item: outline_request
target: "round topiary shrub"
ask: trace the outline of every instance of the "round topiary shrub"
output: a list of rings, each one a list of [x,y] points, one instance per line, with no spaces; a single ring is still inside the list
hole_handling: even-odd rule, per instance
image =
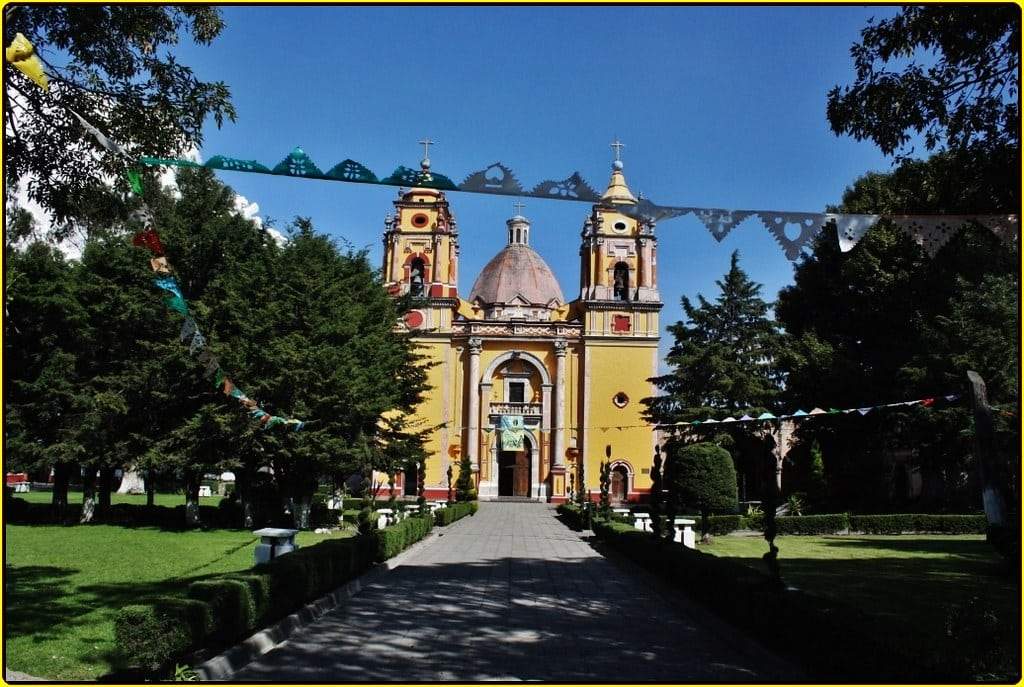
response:
[[[686,512],[691,509],[700,512],[702,517],[701,530],[704,539],[709,535],[709,516],[715,512],[736,512],[738,495],[736,473],[732,458],[726,450],[715,444],[705,442],[692,444],[685,444],[674,442],[667,446],[670,456],[665,469],[665,483],[670,497],[674,502],[674,512]]]

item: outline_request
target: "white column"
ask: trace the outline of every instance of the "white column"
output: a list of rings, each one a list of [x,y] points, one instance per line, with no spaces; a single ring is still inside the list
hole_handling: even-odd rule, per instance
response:
[[[565,414],[564,410],[565,400],[565,362],[567,350],[567,342],[563,339],[557,339],[554,343],[554,347],[556,359],[556,376],[555,380],[552,419],[552,451],[553,457],[552,466],[557,467],[564,467],[564,437],[565,431],[564,422]]]
[[[482,347],[482,339],[475,337],[468,339],[469,361],[469,371],[466,378],[466,386],[468,395],[467,430],[467,447],[469,459],[474,471],[479,471],[478,453],[479,445],[479,405],[480,397],[479,378],[480,374],[479,367],[479,358]]]

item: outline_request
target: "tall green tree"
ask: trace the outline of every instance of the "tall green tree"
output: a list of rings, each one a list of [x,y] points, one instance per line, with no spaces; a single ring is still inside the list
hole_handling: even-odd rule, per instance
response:
[[[720,292],[713,303],[699,294],[696,307],[685,295],[681,303],[687,319],[667,327],[675,339],[666,360],[672,369],[669,373],[652,379],[662,394],[645,400],[647,417],[658,423],[670,423],[704,418],[711,414],[741,413],[749,409],[774,407],[782,384],[776,364],[781,338],[776,325],[769,316],[770,305],[760,297],[761,285],[752,281],[739,265],[739,251],[732,253],[729,272],[717,283]]]
[[[883,219],[850,253],[839,253],[834,230],[825,230],[795,271],[794,285],[781,290],[775,313],[791,339],[779,361],[787,373],[786,400],[794,406],[858,407],[905,399],[942,396],[963,391],[968,367],[993,380],[993,402],[1017,403],[1018,320],[1014,314],[1018,307],[1017,255],[983,227],[965,227],[932,259],[892,224]],[[937,411],[894,411],[820,424],[813,432],[821,444],[830,489],[838,507],[884,508],[888,502],[886,494],[892,487],[883,456],[894,451],[913,450],[924,475],[924,500],[933,507],[974,506],[964,475],[970,474],[970,445],[962,432],[971,425],[964,408]],[[978,179],[967,173],[957,185],[958,162],[946,153],[924,161],[907,161],[890,174],[867,174],[846,190],[839,211],[878,213],[948,213],[980,211],[989,200]]]
[[[125,147],[131,157],[176,155],[202,143],[202,124],[211,115],[219,127],[224,118],[235,119],[228,89],[222,82],[202,82],[191,69],[174,58],[173,50],[185,32],[198,44],[210,44],[224,28],[219,9],[205,6],[113,5],[20,5],[5,6],[4,45],[20,32],[32,42],[49,75],[50,87],[46,93],[8,63],[4,66],[5,173],[13,182],[27,181],[28,195],[53,214],[65,229],[71,220],[112,220],[124,206],[105,180],[117,179],[122,191],[128,188],[124,173],[131,161],[103,150],[67,108],[73,109],[94,126]]]
[[[17,278],[8,283],[4,318],[5,464],[8,469],[31,471],[39,479],[46,480],[52,467],[54,475],[53,504],[56,516],[63,517],[67,504],[68,484],[83,452],[72,430],[81,410],[79,359],[88,350],[87,335],[88,317],[79,300],[73,267],[56,248],[35,241],[20,251],[5,246],[5,271],[7,275],[16,274]]]

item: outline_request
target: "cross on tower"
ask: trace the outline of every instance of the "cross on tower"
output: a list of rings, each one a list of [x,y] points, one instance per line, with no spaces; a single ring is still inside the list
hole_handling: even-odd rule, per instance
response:
[[[522,210],[525,205],[523,202],[517,200],[513,203],[514,213],[516,216],[520,216],[522,214]]]
[[[614,149],[615,153],[615,161],[620,161],[620,157],[621,149],[625,147],[625,144],[621,143],[616,136],[616,140],[609,146]]]
[[[424,146],[424,158],[429,160],[429,146],[436,143],[428,138],[424,139],[419,141],[418,143]]]

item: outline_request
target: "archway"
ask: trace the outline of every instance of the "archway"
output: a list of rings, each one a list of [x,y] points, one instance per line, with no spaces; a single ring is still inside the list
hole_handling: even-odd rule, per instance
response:
[[[614,466],[611,471],[610,497],[612,504],[618,506],[628,501],[629,485],[629,472],[625,465],[620,464]]]
[[[523,449],[518,451],[498,450],[498,497],[531,497],[531,491],[532,445],[529,436],[524,436]]]

